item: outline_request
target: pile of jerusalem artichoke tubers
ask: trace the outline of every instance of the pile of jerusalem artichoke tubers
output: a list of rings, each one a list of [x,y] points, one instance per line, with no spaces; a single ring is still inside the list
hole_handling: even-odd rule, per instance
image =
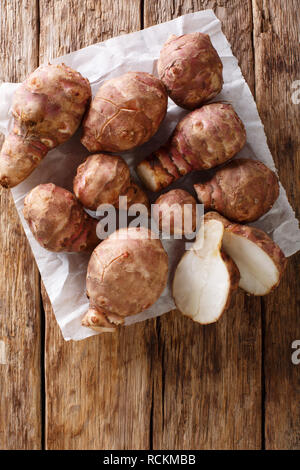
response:
[[[249,294],[266,295],[278,285],[286,265],[286,260],[280,248],[261,230],[242,224],[255,221],[269,211],[280,194],[277,175],[261,162],[247,158],[232,159],[246,144],[246,129],[231,104],[224,102],[208,103],[219,94],[223,87],[222,62],[208,35],[197,32],[180,36],[171,36],[162,48],[158,62],[158,78],[146,72],[130,72],[104,82],[92,100],[90,84],[80,73],[62,64],[41,66],[22,83],[15,94],[12,110],[15,126],[6,138],[0,154],[0,184],[9,189],[27,178],[50,150],[68,140],[82,123],[81,143],[92,153],[78,168],[73,183],[74,194],[51,183],[37,185],[25,198],[23,213],[33,235],[43,248],[56,252],[71,252],[92,251],[87,271],[87,290],[90,306],[82,321],[83,325],[101,332],[112,331],[124,323],[125,317],[139,313],[155,303],[166,287],[168,275],[168,257],[160,240],[144,227],[124,228],[116,231],[101,243],[96,233],[98,220],[89,215],[84,209],[95,211],[103,204],[110,204],[120,210],[120,196],[127,196],[127,205],[142,204],[148,213],[150,206],[147,192],[133,181],[127,164],[121,156],[111,154],[128,151],[149,141],[158,130],[166,114],[168,96],[178,105],[191,111],[178,124],[166,143],[137,165],[137,173],[147,190],[154,192],[162,190],[192,171],[216,169],[210,179],[194,185],[195,194],[208,212],[203,219],[203,230],[199,231],[191,249],[186,252],[178,264],[173,281],[173,296],[177,306],[183,314],[202,324],[215,322],[229,306],[232,294],[239,286]],[[188,191],[176,188],[160,194],[154,205],[152,214],[161,232],[183,235],[196,229],[196,200]]]

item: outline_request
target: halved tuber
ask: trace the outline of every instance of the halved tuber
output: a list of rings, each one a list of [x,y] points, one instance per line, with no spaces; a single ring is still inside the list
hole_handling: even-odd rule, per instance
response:
[[[204,222],[204,230],[199,231],[197,239],[192,248],[185,253],[177,266],[173,282],[173,296],[177,307],[183,314],[202,324],[209,324],[217,321],[225,310],[229,307],[231,298],[233,291],[237,289],[239,280],[239,272],[234,262],[225,254],[221,252],[222,241],[224,230],[224,226],[220,221],[214,220],[209,220]]]
[[[176,104],[184,108],[190,109],[194,109],[213,98],[221,91],[223,84],[223,79],[222,74],[223,66],[220,58],[217,52],[214,48],[208,35],[198,32],[178,36],[172,35],[163,46],[158,61],[158,73],[160,78],[166,87],[169,95]]]
[[[77,252],[93,250],[100,241],[96,235],[96,231],[98,220],[94,219],[88,215],[72,193],[67,190],[57,186],[54,184],[51,183],[47,184],[40,184],[30,191],[26,197],[24,203],[23,213],[31,231],[35,238],[43,248],[56,252]]]
[[[167,94],[163,83],[157,78],[150,74],[142,72],[129,72],[121,76],[108,80],[100,87],[91,105],[83,124],[83,134],[81,142],[90,152],[102,151],[115,152],[120,152],[134,148],[148,141],[157,131],[166,113],[167,105]]]
[[[131,181],[130,171],[128,166],[124,160],[119,156],[115,156],[104,154],[95,154],[88,157],[78,168],[73,184],[74,194],[86,208],[96,211],[101,204],[111,204],[119,209],[119,196],[127,196],[127,207],[137,203],[144,204],[148,210],[149,204],[147,196],[141,188]]]
[[[196,200],[191,194],[184,190],[180,189],[174,189],[162,194],[155,202],[153,206],[153,217],[158,226],[160,231],[170,234],[188,235],[195,232],[197,223],[197,211]]]
[[[87,294],[90,300],[90,307],[82,321],[83,325],[99,331],[113,331],[119,325],[123,324],[126,316],[134,315],[150,307],[160,296],[166,286],[168,271],[168,257],[159,239],[155,239],[151,231],[143,227],[131,227],[121,229],[113,233],[94,250],[89,262],[87,274]]]
[[[280,281],[286,266],[287,261],[279,246],[263,231],[254,227],[232,223],[215,212],[208,212],[205,216],[205,220],[216,220],[220,222],[224,225],[224,233],[222,245],[223,250],[231,257],[238,267],[241,276],[239,286],[250,294],[261,296],[266,295],[277,287]]]
[[[137,168],[138,175],[146,186],[153,191],[157,191],[169,185],[181,177],[194,170],[202,170],[209,169],[226,162],[239,152],[246,143],[246,132],[242,122],[230,104],[220,103],[213,103],[204,106],[188,114],[179,122],[167,144],[159,149],[139,164]]]
[[[215,210],[231,220],[238,222],[251,222],[256,220],[270,210],[279,195],[279,185],[277,175],[261,162],[250,159],[236,159],[226,164],[223,168],[217,169],[215,174],[212,179],[204,183],[199,183],[194,185],[199,201],[203,203],[206,210]]]
[[[41,65],[20,85],[14,96],[12,111],[14,118],[14,126],[12,131],[6,138],[0,153],[0,184],[4,187],[12,187],[18,184],[28,177],[50,150],[69,139],[75,132],[79,126],[84,113],[91,97],[90,83],[78,72],[63,64],[51,65]]]

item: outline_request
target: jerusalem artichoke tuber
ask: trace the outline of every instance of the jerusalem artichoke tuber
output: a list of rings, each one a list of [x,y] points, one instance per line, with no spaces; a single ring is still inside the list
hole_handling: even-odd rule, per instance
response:
[[[279,194],[279,185],[277,175],[261,162],[250,159],[236,159],[227,164],[222,168],[218,169],[212,179],[202,184],[195,184],[194,187],[200,202],[203,203],[206,210],[215,210],[231,220],[239,222],[251,222],[256,220],[271,209]]]
[[[167,105],[167,94],[163,83],[157,78],[150,74],[142,72],[129,72],[121,76],[108,80],[100,87],[91,105],[83,124],[83,134],[81,142],[90,152],[102,151],[115,152],[120,152],[134,148],[148,141],[157,131],[166,113]]]
[[[172,34],[162,48],[158,62],[158,73],[160,78],[166,87],[168,94],[176,104],[184,108],[190,109],[194,109],[213,98],[221,91],[223,84],[223,79],[222,74],[223,66],[220,58],[217,52],[214,48],[208,35],[198,32],[187,34],[178,37]]]
[[[286,266],[287,261],[279,246],[263,231],[254,227],[235,223],[232,223],[215,212],[208,212],[204,217],[206,221],[211,220],[217,220],[223,223],[225,229],[222,244],[223,250],[231,257],[238,267],[241,276],[239,286],[250,294],[261,296],[266,295],[277,287],[280,281]]]
[[[50,150],[69,139],[78,128],[91,96],[90,84],[80,73],[63,64],[56,65],[42,65],[31,74],[20,86],[15,93],[12,111],[14,118],[14,126],[12,131],[6,138],[0,153],[0,184],[5,187],[13,187],[26,179]]]
[[[193,196],[186,191],[181,189],[175,189],[163,194],[156,200],[153,209],[153,217],[156,223],[158,224],[160,231],[170,234],[190,234],[195,231],[197,222],[197,212],[196,201]]]
[[[87,294],[90,300],[90,307],[82,321],[83,325],[99,331],[114,331],[117,325],[123,324],[126,316],[134,315],[150,307],[160,296],[166,285],[168,272],[168,257],[159,239],[155,239],[151,231],[143,227],[122,228],[113,233],[94,250],[89,262],[87,274]]]
[[[139,164],[137,168],[138,175],[147,187],[153,191],[157,191],[169,185],[182,176],[194,170],[203,170],[212,168],[229,160],[242,149],[246,141],[246,132],[242,122],[230,104],[220,103],[213,103],[204,106],[188,114],[179,122],[167,144],[159,149]]]
[[[32,189],[25,199],[24,204],[23,213],[26,220],[32,233],[41,246],[48,250],[56,252],[64,251],[69,252],[78,252],[92,250],[99,242],[96,232],[98,220],[94,219],[88,215],[72,193],[51,183],[47,184],[41,184]]]
[[[229,307],[232,294],[238,287],[240,275],[237,267],[230,257],[221,251],[222,240],[224,232],[224,226],[220,221],[214,220],[207,220],[204,224],[204,230],[199,231],[196,241],[191,249],[184,254],[176,269],[173,284],[173,295],[176,305],[183,314],[202,324],[209,324],[217,321],[225,310]]]
[[[112,204],[119,209],[119,196],[127,196],[127,207],[138,202],[149,208],[149,202],[147,196],[144,191],[131,181],[130,172],[129,168],[125,161],[119,156],[113,156],[105,154],[95,154],[90,156],[78,167],[76,175],[74,179],[73,186],[74,193],[84,207],[95,211],[102,204]]]

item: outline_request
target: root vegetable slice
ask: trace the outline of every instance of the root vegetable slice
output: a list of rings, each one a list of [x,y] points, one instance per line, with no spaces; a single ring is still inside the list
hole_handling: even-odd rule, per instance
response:
[[[194,244],[193,248],[185,253],[178,265],[175,274],[173,284],[173,295],[176,305],[183,314],[202,324],[209,324],[217,321],[225,310],[229,307],[232,292],[238,287],[239,277],[239,273],[237,268],[233,261],[225,254],[221,252],[221,247],[224,231],[224,226],[220,221],[214,220],[210,220],[204,223],[204,230]]]
[[[241,276],[239,286],[247,292],[254,295],[262,296],[267,294],[278,286],[287,263],[285,256],[279,247],[266,233],[259,229],[249,226],[232,223],[217,213],[210,212],[205,215],[205,220],[220,220],[224,225],[224,233],[222,246],[225,251],[235,262],[240,272]]]

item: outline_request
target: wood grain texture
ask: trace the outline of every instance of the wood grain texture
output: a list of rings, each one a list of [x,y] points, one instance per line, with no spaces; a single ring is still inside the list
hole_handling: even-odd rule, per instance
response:
[[[183,317],[177,312],[162,317],[156,320],[160,360],[155,370],[155,376],[153,418],[153,449],[259,449],[261,445],[261,313],[260,299],[248,298],[240,291],[234,301],[232,307],[217,324],[202,327]],[[211,7],[223,23],[223,30],[233,47],[234,52],[240,61],[245,77],[253,90],[254,86],[253,52],[251,39],[252,29],[252,11],[251,2],[227,1],[156,1],[146,0],[144,5],[144,25],[147,26],[169,20],[183,14]],[[237,38],[237,30],[242,32]]]
[[[81,48],[107,39],[111,37],[123,34],[140,29],[140,0],[107,0],[103,1],[95,0],[89,0],[85,1],[79,0],[40,0],[40,63],[46,62],[52,58],[60,56]]]
[[[40,357],[41,348],[40,339],[40,293],[38,272],[9,190],[0,189],[0,254],[1,260],[0,283],[0,339],[2,352],[0,362],[0,449],[41,449],[41,380]],[[37,66],[38,23],[36,1],[22,1],[12,0],[0,2],[1,29],[0,34],[0,81],[20,81]]]
[[[256,72],[256,96],[258,108],[264,124],[269,143],[282,183],[286,189],[288,197],[299,219],[300,185],[300,138],[299,134],[300,106],[292,102],[293,82],[300,79],[300,63],[299,30],[300,18],[298,1],[292,0],[288,3],[282,0],[273,0],[267,1],[253,0],[254,20],[254,36]],[[300,338],[299,308],[300,302],[299,292],[300,264],[300,254],[291,257],[286,272],[279,288],[263,300],[264,308],[264,365],[265,387],[265,445],[267,449],[300,449],[300,366],[292,364],[291,356],[293,351],[291,345],[293,341]]]
[[[45,362],[46,384],[46,449],[145,449],[149,447],[153,375],[153,363],[155,356],[155,350],[152,346],[154,327],[153,321],[133,326],[114,334],[101,335],[82,342],[64,342],[53,315],[51,305],[43,288],[43,298],[46,315]],[[93,2],[74,1],[68,2],[40,1],[41,22],[40,51],[40,61],[65,53],[118,34],[132,31],[140,28],[140,1],[125,1]]]

